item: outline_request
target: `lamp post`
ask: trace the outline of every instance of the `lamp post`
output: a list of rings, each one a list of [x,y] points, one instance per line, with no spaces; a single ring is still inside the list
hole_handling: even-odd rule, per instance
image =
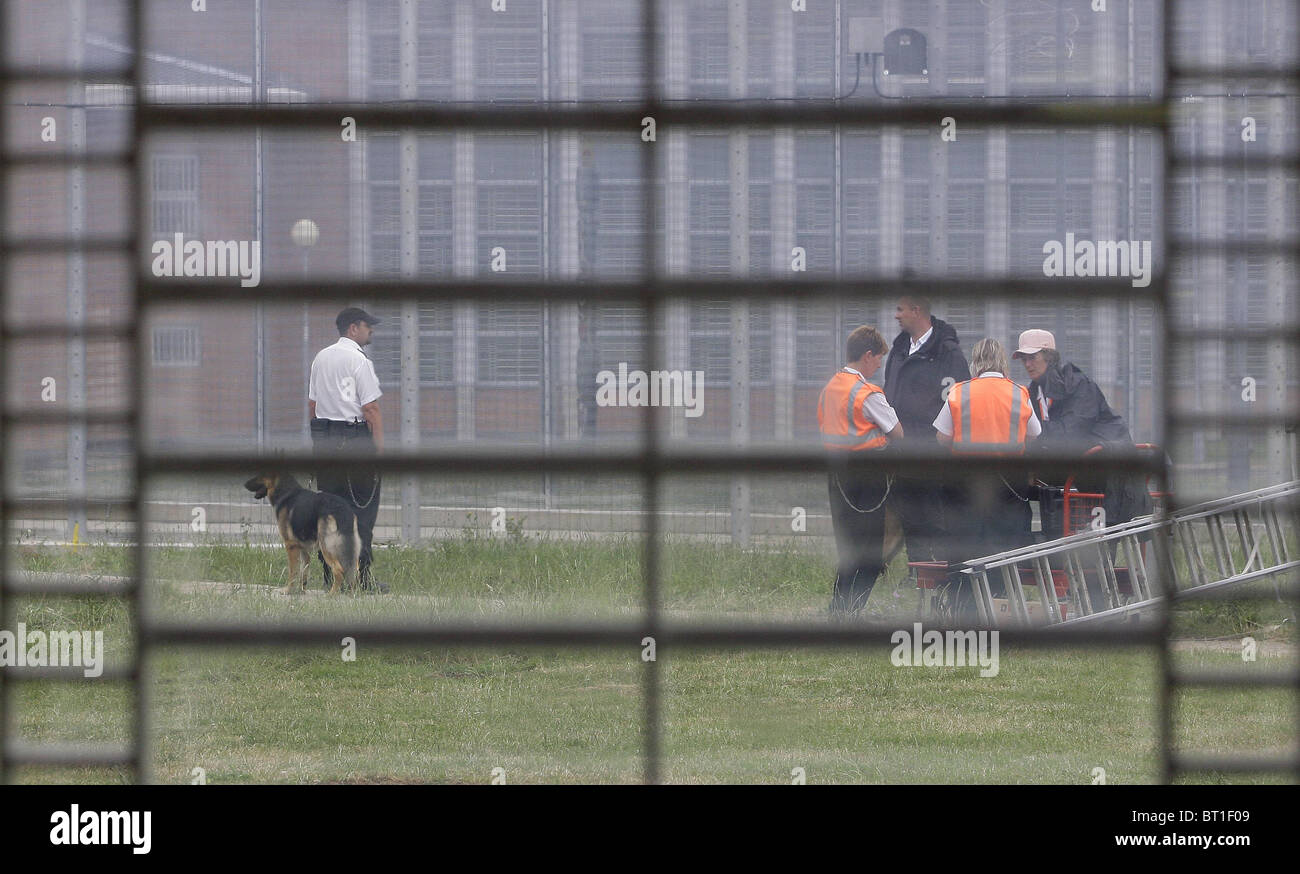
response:
[[[291,238],[302,254],[302,277],[305,281],[309,275],[310,252],[319,240],[319,228],[313,220],[306,218],[295,221],[291,231]],[[302,397],[305,404],[310,390],[309,306],[305,300],[302,306],[302,370],[305,389]],[[310,439],[309,423],[304,419],[302,434],[304,441],[309,443]]]

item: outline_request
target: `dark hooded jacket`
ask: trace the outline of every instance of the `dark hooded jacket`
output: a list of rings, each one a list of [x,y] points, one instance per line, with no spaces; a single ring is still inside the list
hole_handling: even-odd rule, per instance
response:
[[[1029,390],[1037,416],[1039,385],[1049,401],[1048,420],[1042,423],[1042,434],[1033,444],[1038,451],[1081,455],[1096,445],[1104,446],[1102,453],[1133,451],[1133,440],[1124,419],[1110,408],[1100,388],[1071,362],[1062,362],[1047,369],[1040,379],[1031,383]],[[1076,487],[1083,491],[1098,491],[1106,495],[1103,503],[1108,527],[1150,512],[1150,498],[1143,478],[1125,472],[1077,477]]]
[[[953,384],[970,379],[969,366],[961,351],[955,329],[943,320],[931,317],[932,335],[914,355],[908,355],[911,340],[907,332],[901,332],[894,341],[885,366],[884,389],[886,398],[894,409],[903,425],[906,442],[937,448],[933,422],[943,406],[944,379],[951,377]]]
[[[1076,366],[1069,362],[1062,362],[1048,368],[1041,378],[1031,383],[1030,392],[1038,415],[1038,393],[1040,385],[1049,402],[1048,421],[1042,423],[1043,431],[1036,445],[1041,449],[1056,452],[1084,452],[1098,444],[1117,443],[1132,445],[1132,437],[1122,417],[1111,409],[1099,387]]]

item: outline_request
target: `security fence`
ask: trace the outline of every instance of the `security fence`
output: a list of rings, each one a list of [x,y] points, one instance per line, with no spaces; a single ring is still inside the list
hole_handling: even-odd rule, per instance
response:
[[[1024,328],[1047,328],[1130,423],[1135,440],[1163,445],[1171,457],[1037,458],[1036,474],[1132,471],[1160,479],[1174,506],[1290,480],[1296,385],[1296,5],[1261,1],[1239,16],[1222,3],[946,2],[523,2],[346,2],[346,16],[303,32],[310,4],[251,1],[208,11],[150,2],[95,5],[69,0],[58,21],[32,4],[5,3],[4,234],[3,568],[14,542],[100,539],[137,544],[133,581],[110,593],[69,580],[0,587],[0,628],[8,627],[17,594],[113,595],[133,605],[137,715],[131,744],[101,749],[32,748],[5,735],[0,772],[28,763],[119,763],[148,779],[146,663],[156,647],[337,642],[335,626],[170,623],[147,610],[151,542],[245,540],[250,518],[265,543],[274,533],[238,483],[268,461],[308,471],[305,380],[314,353],[334,341],[333,314],[356,302],[384,317],[371,351],[386,397],[380,539],[420,545],[506,510],[527,532],[641,536],[644,614],[628,624],[376,626],[365,634],[379,643],[623,645],[650,637],[662,647],[877,645],[888,629],[766,624],[743,629],[666,620],[661,607],[661,534],[704,535],[746,548],[789,536],[791,514],[803,510],[823,547],[829,531],[814,404],[849,329],[868,322],[892,338],[898,296],[927,295],[967,349],[985,335],[1011,344]],[[1169,698],[1176,685],[1165,614],[1150,628],[1004,632],[1011,643],[1157,646],[1163,657],[1161,775],[1237,766],[1172,749]],[[920,449],[857,462],[896,474],[962,481],[970,465]],[[660,673],[654,661],[644,664],[644,779],[660,779]],[[632,390],[638,374],[673,399],[654,406]],[[982,472],[1024,476],[1027,462],[999,459]],[[1250,767],[1300,772],[1295,756]],[[17,675],[3,669],[5,704]]]

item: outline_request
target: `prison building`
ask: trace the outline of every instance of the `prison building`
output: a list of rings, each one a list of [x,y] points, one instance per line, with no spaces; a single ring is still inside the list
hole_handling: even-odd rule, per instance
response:
[[[1297,178],[1292,167],[1201,167],[1177,181],[1176,228],[1161,228],[1159,139],[1142,129],[1004,131],[953,118],[951,125],[658,131],[652,143],[641,132],[389,132],[280,130],[158,134],[147,146],[146,240],[260,241],[262,279],[352,276],[356,295],[335,305],[284,305],[271,296],[256,306],[159,308],[147,327],[149,435],[163,448],[294,444],[305,439],[306,367],[317,350],[334,341],[333,313],[367,298],[368,279],[486,278],[628,282],[640,276],[647,197],[657,199],[658,272],[674,277],[865,276],[1043,278],[1046,243],[1151,240],[1157,273],[1165,234],[1210,241],[1285,236],[1297,226]],[[431,302],[371,307],[385,319],[373,346],[391,442],[538,442],[635,439],[641,411],[601,406],[592,431],[580,412],[593,371],[648,368],[643,337],[653,328],[663,349],[661,368],[702,373],[707,400],[698,418],[670,408],[657,412],[670,439],[815,444],[817,391],[839,362],[843,336],[863,322],[894,336],[893,297],[864,279],[844,301],[671,301],[649,327],[637,305],[555,302]],[[177,3],[150,9],[152,47],[143,64],[150,100],[186,102],[637,101],[641,96],[640,7],[634,0],[511,0],[498,12],[488,2],[343,0],[329,4],[286,1],[262,5],[261,44],[250,4],[212,4],[204,14]],[[824,0],[797,12],[787,0],[664,0],[661,13],[658,93],[672,101],[801,99],[883,103],[914,97],[1091,97],[1153,94],[1159,84],[1156,3],[1114,0],[1103,15],[1084,2],[1044,4],[1027,0]],[[935,314],[956,326],[965,350],[986,335],[1010,344],[1027,327],[1053,330],[1064,355],[1095,379],[1141,441],[1154,432],[1153,364],[1163,350],[1149,302],[1079,299],[935,301]],[[1267,325],[1294,317],[1295,277],[1281,259],[1207,252],[1171,275],[1179,320],[1195,326]],[[123,313],[131,291],[118,255],[17,257],[10,273],[21,319],[94,323]],[[1172,390],[1232,412],[1248,378],[1262,403],[1283,410],[1298,400],[1294,351],[1263,340],[1182,348]],[[25,233],[123,234],[129,223],[124,175],[94,170],[16,173],[10,196],[22,204]],[[1175,149],[1231,156],[1285,151],[1298,133],[1281,100],[1190,96],[1179,105]],[[1276,63],[1285,30],[1262,27],[1288,5],[1266,0],[1229,4],[1191,0],[1177,4],[1179,45],[1205,63]],[[35,400],[47,375],[65,389],[54,402],[111,406],[121,402],[124,343],[26,343],[21,391]],[[127,140],[132,96],[127,86],[87,84],[76,106],[21,106],[10,128],[22,147],[36,144],[47,115],[90,153]],[[35,30],[15,48],[32,65],[77,52],[88,69],[126,64],[129,38],[117,13],[93,3],[67,34]],[[1283,434],[1244,449],[1228,429],[1196,429],[1176,460],[1241,485],[1278,481]],[[58,480],[60,469],[115,455],[126,433],[94,425],[81,446],[62,429],[22,431],[18,464]],[[883,69],[882,38],[906,28],[925,35],[925,75]],[[320,230],[314,245],[296,243],[290,229],[307,218]],[[641,178],[644,149],[655,149],[656,179]]]

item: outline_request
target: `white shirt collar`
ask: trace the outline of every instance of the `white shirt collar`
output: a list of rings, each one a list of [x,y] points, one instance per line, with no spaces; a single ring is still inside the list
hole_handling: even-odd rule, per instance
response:
[[[860,372],[854,368],[847,365],[843,366],[843,371],[849,372],[856,375],[865,382],[866,380],[865,376]]]
[[[977,377],[980,378],[992,377],[997,378],[1006,378],[1002,373],[995,371],[988,371],[979,375],[981,376]]]
[[[362,347],[353,340],[345,336],[341,336],[337,344],[335,345],[353,349],[359,352],[363,352]]]
[[[913,354],[921,348],[928,340],[931,336],[933,331],[933,326],[931,326],[921,337],[911,343],[909,350],[909,355]]]

